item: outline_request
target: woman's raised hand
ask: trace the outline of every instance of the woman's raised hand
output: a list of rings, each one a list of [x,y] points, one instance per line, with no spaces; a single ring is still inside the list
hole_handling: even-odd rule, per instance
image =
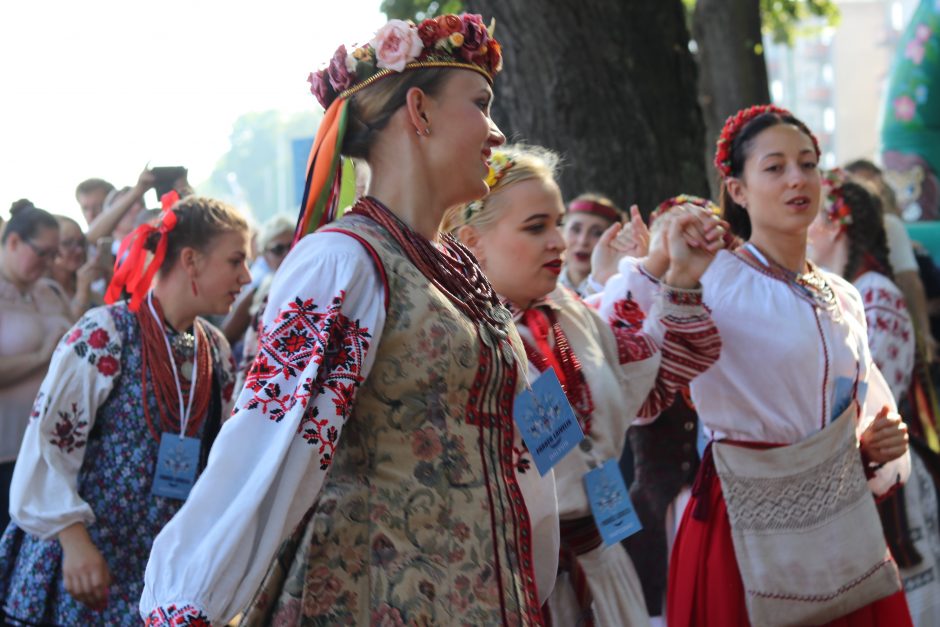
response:
[[[637,257],[644,257],[649,250],[650,234],[637,206],[633,205],[631,209],[631,219],[625,223],[614,223],[603,233],[592,253],[591,262],[591,275],[594,281],[603,285],[617,272],[619,262],[624,256]]]
[[[658,229],[654,229],[654,243],[656,239],[655,231],[659,230],[664,240],[663,246],[668,251],[669,267],[663,280],[672,287],[689,288],[695,287],[713,259],[716,252],[724,246],[723,237],[728,225],[712,214],[696,206],[685,205],[660,217],[656,222]],[[660,224],[660,220],[666,219],[666,224]]]
[[[894,460],[902,456],[908,449],[908,438],[907,427],[898,414],[889,412],[889,408],[885,406],[877,415],[875,419],[862,434],[860,438],[860,447],[864,456],[870,461],[879,464],[883,464]]]

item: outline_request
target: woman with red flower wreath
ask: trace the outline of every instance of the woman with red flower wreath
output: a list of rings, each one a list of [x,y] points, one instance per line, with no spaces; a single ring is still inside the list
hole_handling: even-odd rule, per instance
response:
[[[164,212],[159,227],[143,225],[130,237],[108,295],[112,303],[126,289],[131,299],[89,310],[60,341],[34,403],[14,473],[10,509],[13,520],[0,541],[0,624],[56,626],[87,625],[140,625],[137,609],[152,538],[184,504],[185,484],[176,483],[168,491],[160,470],[161,448],[187,441],[190,457],[167,457],[170,462],[189,465],[193,474],[203,467],[213,440],[230,405],[234,375],[229,348],[222,333],[197,316],[226,314],[249,275],[246,264],[248,238],[246,222],[236,211],[217,201],[189,196]],[[158,272],[156,284],[150,290],[151,277]]]
[[[259,351],[209,463],[190,500],[155,540],[139,609],[150,625],[223,624],[244,611],[243,625],[374,624],[541,625],[540,573],[554,574],[558,555],[535,553],[533,535],[558,523],[553,499],[534,500],[531,489],[552,496],[550,479],[517,474],[512,453],[521,441],[512,416],[514,397],[524,384],[524,350],[505,310],[467,249],[439,229],[445,209],[486,195],[487,157],[505,139],[491,119],[492,82],[501,65],[499,46],[478,15],[446,15],[417,25],[393,19],[366,45],[339,49],[326,67],[310,76],[311,88],[326,111],[314,142],[295,243],[273,281],[259,339]],[[371,176],[366,195],[335,223],[343,156],[367,162]]]
[[[691,382],[689,390],[708,442],[674,545],[669,565],[666,618],[670,626],[831,624],[839,627],[911,624],[897,569],[887,547],[874,501],[904,482],[911,471],[906,430],[896,411],[894,400],[869,351],[864,307],[852,284],[807,262],[807,233],[818,212],[821,192],[818,143],[806,125],[784,109],[768,105],[749,108],[726,120],[714,162],[721,176],[721,214],[744,243],[732,252],[719,251],[702,277],[703,297],[722,338],[722,355],[710,369]],[[657,275],[648,268],[644,282],[654,291],[660,288]],[[666,215],[707,210],[683,204]]]

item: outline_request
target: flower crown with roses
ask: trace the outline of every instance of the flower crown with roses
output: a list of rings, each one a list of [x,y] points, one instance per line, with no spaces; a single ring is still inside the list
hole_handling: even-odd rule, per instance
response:
[[[739,132],[754,119],[766,113],[775,113],[781,116],[795,117],[789,110],[773,105],[757,105],[739,111],[734,115],[727,118],[716,144],[716,151],[714,159],[714,166],[724,179],[731,176],[731,159],[732,145]],[[814,146],[817,157],[821,154],[817,137],[807,130]]]
[[[843,192],[843,185],[850,180],[845,172],[838,168],[823,172],[822,180],[822,188],[825,195],[824,206],[827,218],[831,223],[837,223],[840,227],[840,232],[844,232],[853,222],[851,206],[846,202]]]
[[[675,207],[687,204],[693,205],[705,209],[714,215],[718,216],[721,212],[720,207],[710,200],[698,196],[681,194],[664,201],[657,206],[651,213],[649,217],[649,223],[651,224],[658,218]]]
[[[300,238],[335,219],[342,177],[341,148],[346,132],[349,97],[383,78],[411,70],[429,68],[456,68],[477,71],[492,85],[494,76],[501,70],[502,58],[500,45],[493,37],[494,22],[488,28],[477,14],[449,14],[424,20],[418,26],[409,21],[392,20],[377,31],[371,41],[348,52],[344,44],[339,47],[326,67],[309,75],[310,90],[326,111],[317,132],[308,162],[307,177],[301,209],[293,241],[295,245]]]

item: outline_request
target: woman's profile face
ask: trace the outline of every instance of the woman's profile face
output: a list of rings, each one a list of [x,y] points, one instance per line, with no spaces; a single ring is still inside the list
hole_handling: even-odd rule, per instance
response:
[[[493,97],[492,89],[484,77],[473,70],[453,70],[436,96],[429,98],[428,123],[430,134],[421,138],[427,145],[427,165],[434,170],[432,179],[447,184],[442,190],[446,206],[451,206],[482,198],[488,191],[485,181],[488,173],[488,160],[492,149],[504,143],[505,138],[490,117],[490,108]]]
[[[526,307],[531,302],[548,294],[555,289],[561,269],[561,257],[566,247],[559,226],[564,210],[561,194],[556,182],[539,179],[529,179],[509,185],[495,193],[490,210],[498,212],[498,219],[478,232],[478,244],[471,247],[479,259],[484,272],[498,294],[508,299],[519,307]]]
[[[228,313],[243,286],[249,283],[251,279],[247,264],[249,245],[249,234],[245,230],[223,232],[213,237],[203,252],[199,253],[195,266],[195,276],[194,281],[197,287],[198,295],[194,297],[198,302],[201,315],[223,315]]]

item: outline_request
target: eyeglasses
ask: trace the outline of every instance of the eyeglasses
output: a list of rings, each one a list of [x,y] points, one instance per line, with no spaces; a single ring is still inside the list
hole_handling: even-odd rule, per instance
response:
[[[71,238],[60,240],[60,249],[77,249],[75,250],[83,249],[87,247],[87,240],[83,237],[78,238]]]
[[[58,248],[53,249],[49,248],[45,249],[39,248],[36,244],[29,240],[23,240],[33,251],[36,256],[43,260],[54,260],[59,254]]]
[[[266,252],[278,257],[285,255],[290,249],[290,245],[285,243],[281,243],[266,249]]]

